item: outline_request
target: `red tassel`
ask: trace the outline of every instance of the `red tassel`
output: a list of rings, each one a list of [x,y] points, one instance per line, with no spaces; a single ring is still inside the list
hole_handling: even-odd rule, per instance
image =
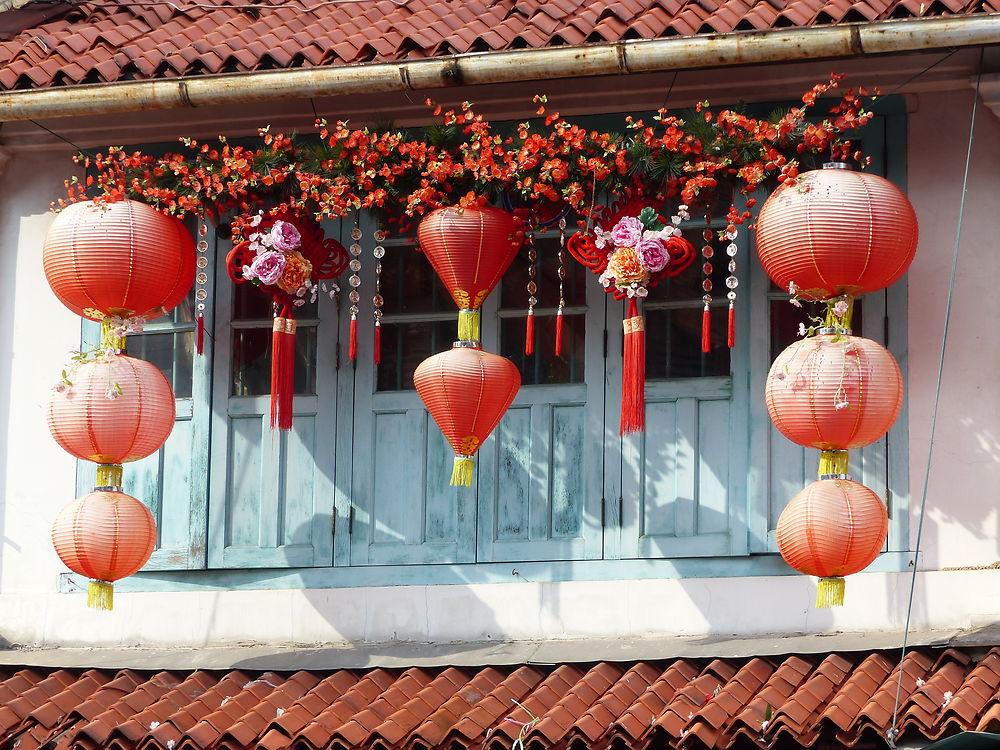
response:
[[[534,353],[535,325],[533,310],[529,309],[526,321],[525,354],[529,356]]]
[[[564,318],[562,309],[560,308],[557,313],[555,335],[555,356],[562,356],[563,348],[562,344],[563,332],[563,324]]]
[[[295,347],[295,339],[296,321],[289,317],[275,317],[273,325],[272,336],[271,386],[271,428],[277,427],[281,430],[290,430],[292,426],[294,385]]]
[[[374,341],[374,362],[377,366],[381,364],[381,330],[380,321],[376,320],[375,322]]]
[[[199,355],[203,355],[204,343],[204,314],[199,312],[197,319],[196,336],[196,350]]]
[[[730,302],[728,313],[728,325],[727,344],[729,348],[733,348],[735,344],[735,313],[734,304]]]
[[[350,323],[349,354],[349,360],[356,360],[357,356],[357,318],[353,314]]]
[[[711,349],[711,323],[709,306],[706,304],[703,311],[702,328],[702,353],[708,353]]]
[[[644,322],[634,297],[629,299],[627,319],[623,322],[624,337],[622,396],[620,433],[642,432],[644,428],[644,396],[645,362]]]

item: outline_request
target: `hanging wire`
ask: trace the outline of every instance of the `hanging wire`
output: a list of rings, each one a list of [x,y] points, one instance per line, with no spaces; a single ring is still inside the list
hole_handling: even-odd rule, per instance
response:
[[[71,140],[56,132],[35,120],[29,119],[28,121],[62,141],[74,147],[79,152],[87,156],[94,156],[94,154],[79,146]]]
[[[921,495],[908,602],[905,622],[891,726],[886,733],[888,744],[895,749],[895,740],[899,733],[897,725],[903,674],[903,664],[907,651],[916,580],[927,498],[931,463],[943,375],[945,353],[949,334],[951,310],[953,301],[965,208],[978,102],[983,66],[984,48],[981,47],[971,117],[958,220],[951,267],[935,391],[932,408],[929,438]]]

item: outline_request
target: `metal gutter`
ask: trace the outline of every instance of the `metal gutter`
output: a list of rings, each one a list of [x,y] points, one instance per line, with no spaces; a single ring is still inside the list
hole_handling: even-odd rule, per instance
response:
[[[1000,13],[857,23],[804,28],[751,31],[598,44],[464,54],[437,58],[312,68],[59,87],[0,93],[0,122],[293,99],[432,89],[468,85],[625,74],[865,56],[938,49],[1000,44]]]

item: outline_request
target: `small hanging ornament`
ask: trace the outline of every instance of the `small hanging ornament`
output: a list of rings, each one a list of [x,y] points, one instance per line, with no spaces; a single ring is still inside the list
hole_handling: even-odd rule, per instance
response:
[[[702,298],[703,304],[701,352],[708,353],[711,349],[711,319],[710,306],[713,300],[711,293],[713,286],[711,278],[714,269],[711,260],[714,255],[714,249],[711,244],[713,237],[713,231],[707,227],[703,232],[703,240],[702,255],[703,259],[702,272],[703,277],[702,288],[705,293]],[[707,214],[705,218],[707,225],[712,220]]]
[[[735,345],[735,304],[737,297],[737,289],[739,282],[736,272],[737,268],[736,257],[739,248],[736,242],[738,235],[737,225],[730,220],[724,236],[727,242],[726,253],[729,258],[728,267],[729,274],[726,279],[728,306],[727,337],[727,345],[731,350]],[[729,214],[731,218],[735,213],[735,206],[731,206]]]
[[[559,281],[558,294],[559,292],[555,336],[555,357],[562,356],[562,350],[565,299],[564,294],[564,283],[566,272],[564,261],[564,254],[566,238],[566,222],[565,217],[560,217],[558,224],[559,228],[558,269],[557,273]]]
[[[535,334],[535,325],[534,308],[537,303],[537,285],[536,281],[537,271],[537,251],[535,245],[535,235],[533,230],[527,233],[528,253],[528,275],[529,279],[527,283],[528,301],[528,308],[526,322],[525,347],[525,355],[531,356],[534,352]]]
[[[381,364],[381,320],[383,313],[381,309],[385,301],[380,292],[381,274],[383,269],[382,260],[385,254],[385,247],[381,244],[386,239],[387,233],[378,229],[374,234],[374,238],[377,243],[373,249],[373,255],[375,259],[375,294],[373,298],[374,333],[374,363],[377,365]]]
[[[209,280],[207,269],[209,262],[207,255],[209,247],[207,239],[208,227],[205,221],[201,219],[198,226],[198,240],[196,244],[197,254],[197,271],[195,280],[196,286],[195,296],[196,300],[196,350],[199,355],[204,353],[205,317],[206,302],[208,294],[207,288]]]
[[[360,300],[359,288],[361,284],[361,278],[359,274],[361,267],[360,257],[362,250],[360,242],[362,234],[359,224],[359,216],[355,214],[355,225],[351,232],[352,244],[348,247],[351,258],[349,265],[351,272],[349,279],[351,289],[349,293],[350,307],[349,359],[353,361],[357,359],[357,318],[359,311],[358,305]]]

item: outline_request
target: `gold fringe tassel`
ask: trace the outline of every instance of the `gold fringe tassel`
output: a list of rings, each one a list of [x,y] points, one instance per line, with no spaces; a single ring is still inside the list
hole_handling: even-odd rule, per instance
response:
[[[851,329],[852,320],[854,308],[854,297],[847,295],[848,308],[843,316],[836,316],[833,310],[833,303],[841,298],[835,298],[827,303],[827,310],[825,318],[824,327],[831,328],[839,328],[849,330]]]
[[[123,336],[116,336],[112,334],[112,324],[110,319],[104,319],[101,324],[102,328],[101,333],[101,344],[102,348],[112,348],[120,352],[124,352],[126,348],[126,338]]]
[[[458,336],[460,341],[480,341],[480,313],[478,309],[462,309],[459,311],[458,326]]]
[[[831,475],[845,475],[849,473],[849,453],[845,450],[825,450],[821,452],[818,471],[818,476]]]
[[[829,577],[819,579],[817,589],[816,608],[827,608],[843,606],[844,602],[845,586],[845,579],[842,577]]]
[[[471,486],[472,482],[474,465],[474,459],[470,456],[455,455],[453,470],[450,483],[451,486]]]
[[[95,487],[122,487],[123,468],[121,464],[98,464],[96,472],[96,478]]]
[[[91,608],[102,610],[113,610],[113,583],[105,581],[95,580],[91,580],[88,586],[87,606]]]

